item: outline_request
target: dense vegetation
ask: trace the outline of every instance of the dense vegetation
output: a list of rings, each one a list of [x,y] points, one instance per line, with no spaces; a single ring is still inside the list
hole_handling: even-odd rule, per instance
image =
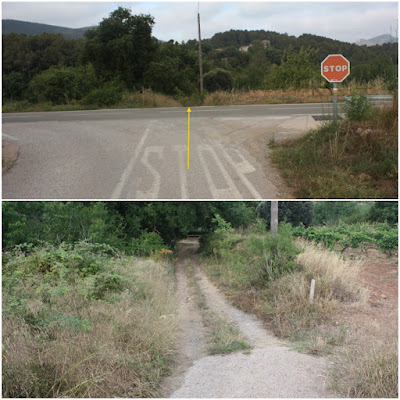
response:
[[[392,228],[387,224],[375,224],[371,225],[363,224],[340,224],[333,227],[311,227],[305,228],[302,224],[293,229],[293,235],[301,237],[305,239],[316,243],[320,243],[331,249],[339,248],[342,252],[348,248],[362,248],[366,250],[372,244],[376,244],[381,250],[386,251],[390,254],[393,249],[398,246],[398,232],[397,228]]]
[[[397,202],[282,202],[279,209],[281,220],[278,237],[267,232],[269,203],[239,202],[3,202],[2,307],[3,361],[2,391],[3,397],[157,397],[160,379],[170,371],[177,319],[174,288],[175,243],[190,233],[202,234],[201,247],[209,274],[220,284],[237,305],[246,310],[258,313],[277,335],[301,341],[306,334],[311,339],[304,346],[313,354],[331,353],[333,346],[343,342],[344,334],[340,326],[329,332],[318,331],[320,323],[329,320],[343,304],[358,304],[362,299],[356,267],[333,252],[324,252],[311,245],[301,249],[294,240],[295,235],[323,243],[328,247],[341,249],[345,243],[353,247],[374,242],[383,250],[392,250],[397,243]],[[229,331],[229,338],[235,338],[228,347],[218,345],[212,352],[227,352],[249,347],[233,329],[204,310],[207,323],[212,325],[215,332]],[[319,281],[314,302],[311,306],[307,299],[309,279],[314,277]],[[391,394],[394,389],[390,378],[385,387]],[[358,225],[345,225],[342,220],[357,222]],[[331,227],[313,227],[313,221]],[[369,225],[359,223],[373,220]]]
[[[162,43],[152,36],[152,29],[155,23],[154,18],[149,15],[131,15],[130,11],[120,7],[101,22],[98,27],[87,31],[84,39],[65,39],[61,35],[45,33],[33,36],[12,33],[3,35],[3,103],[23,99],[25,108],[27,103],[78,104],[89,106],[111,105],[121,101],[122,92],[131,93],[146,89],[172,96],[183,102],[187,101],[198,102],[200,98],[197,48],[198,44],[195,39],[180,43],[171,41]],[[355,82],[359,85],[378,79],[388,88],[395,89],[397,79],[397,43],[392,43],[373,47],[359,46],[309,34],[296,37],[263,30],[253,31],[231,31],[217,34],[203,42],[203,60],[204,84],[207,91],[238,89],[243,90],[264,89],[311,88],[325,87],[326,83],[320,76],[319,64],[329,53],[342,53],[351,61],[352,73],[346,84]],[[239,49],[243,46],[249,46],[246,52]]]
[[[386,224],[360,224],[317,227],[313,226],[306,228],[300,224],[296,228],[287,223],[280,223],[277,237],[265,231],[265,224],[255,224],[244,230],[236,230],[217,216],[218,227],[203,242],[203,268],[234,305],[261,318],[275,335],[293,341],[293,349],[315,355],[332,356],[335,366],[330,372],[327,383],[332,385],[343,397],[398,397],[398,354],[397,323],[387,333],[384,328],[385,321],[381,322],[374,336],[368,322],[360,323],[358,317],[361,310],[369,309],[369,295],[362,283],[366,272],[362,270],[364,257],[343,257],[336,249],[364,247],[376,242],[382,251],[398,245],[398,230]],[[379,213],[381,218],[385,215],[396,216],[397,203],[376,203],[372,206],[358,203],[342,202],[319,202],[314,207],[315,217],[323,221],[344,217],[359,221],[374,217]],[[309,300],[311,279],[316,281],[313,301]],[[294,241],[293,236],[302,236],[305,240]],[[393,313],[390,305],[385,314]],[[378,255],[375,263],[382,263]],[[367,258],[367,266],[373,258]],[[353,328],[356,319],[357,329]],[[382,271],[387,265],[381,265]]]
[[[3,397],[156,397],[157,383],[169,369],[171,353],[173,347],[175,319],[163,319],[175,312],[172,265],[118,256],[114,248],[104,245],[93,245],[80,241],[73,247],[64,244],[57,247],[50,245],[35,249],[19,248],[3,253],[2,284],[3,293],[2,310],[3,358],[2,393]]]
[[[249,224],[254,217],[254,210],[258,203],[229,202],[47,202],[3,202],[3,249],[7,250],[18,244],[29,243],[33,245],[40,245],[44,243],[49,243],[56,246],[62,243],[72,244],[84,240],[94,243],[102,243],[113,246],[129,254],[150,255],[151,250],[157,250],[171,246],[191,232],[206,232],[212,229],[214,225],[213,221],[214,215],[218,213],[235,227]]]
[[[270,146],[272,150],[271,159],[280,170],[283,177],[289,186],[293,187],[296,198],[398,198],[398,114],[397,103],[383,107],[372,107],[365,96],[354,96],[344,104],[346,109],[346,118],[338,123],[328,122],[317,129],[310,131],[301,138],[279,143],[271,142]]]

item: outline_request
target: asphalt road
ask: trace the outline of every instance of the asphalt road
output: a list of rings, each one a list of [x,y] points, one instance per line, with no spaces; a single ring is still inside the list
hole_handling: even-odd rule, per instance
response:
[[[18,159],[13,167],[3,175],[3,199],[231,199],[249,199],[288,198],[275,172],[262,163],[249,148],[252,141],[254,147],[269,135],[279,133],[300,133],[308,128],[311,115],[331,113],[332,104],[302,104],[298,105],[270,105],[199,107],[191,107],[190,144],[190,164],[187,170],[187,135],[188,127],[187,108],[126,109],[86,111],[3,114],[3,140],[16,141],[20,146]]]

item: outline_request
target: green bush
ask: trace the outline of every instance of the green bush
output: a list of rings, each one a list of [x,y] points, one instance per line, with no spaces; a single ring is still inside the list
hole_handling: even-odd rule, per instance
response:
[[[261,234],[257,233],[246,235],[234,234],[230,226],[223,226],[225,221],[219,221],[220,227],[212,234],[208,235],[207,242],[202,245],[205,247],[204,253],[215,254],[216,261],[224,265],[223,269],[234,286],[249,286],[264,287],[277,278],[282,275],[291,272],[296,268],[295,259],[299,251],[293,239],[291,225],[283,223],[279,225],[278,235],[274,236],[269,232]]]
[[[10,73],[2,76],[2,88],[3,104],[7,100],[15,101],[21,99],[23,93],[27,86],[27,85],[22,74],[23,73],[15,72],[14,71]]]
[[[90,92],[97,84],[97,79],[93,67],[91,65],[84,67],[53,67],[35,76],[29,83],[29,96],[31,101],[38,103],[51,102],[54,104],[67,104],[73,101],[80,100]]]
[[[393,224],[397,223],[398,219],[398,201],[376,201],[370,210],[369,215],[369,221],[383,222],[387,221],[388,223]]]
[[[367,120],[371,114],[371,105],[366,95],[359,94],[361,95],[353,95],[346,99],[343,106],[343,110],[345,113],[347,118],[351,121],[358,121],[358,122]]]
[[[210,92],[219,91],[217,90],[226,91],[230,91],[233,86],[233,80],[232,76],[230,72],[220,68],[218,68],[204,74],[203,80],[204,88]]]
[[[162,248],[167,249],[168,247],[164,242],[160,235],[155,232],[143,232],[139,238],[132,239],[131,244],[131,248],[132,254],[143,257],[149,257],[152,253],[159,252]]]
[[[101,107],[106,106],[111,106],[116,104],[121,101],[123,92],[125,88],[123,84],[117,80],[113,80],[115,81],[108,82],[103,85],[103,87],[92,90],[82,101],[82,104]]]

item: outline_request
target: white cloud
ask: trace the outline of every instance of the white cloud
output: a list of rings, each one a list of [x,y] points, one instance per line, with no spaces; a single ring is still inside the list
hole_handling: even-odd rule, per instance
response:
[[[322,2],[200,2],[202,38],[208,38],[216,33],[232,29],[263,29],[298,36],[304,33],[310,33],[345,41],[353,42],[361,38],[368,38],[390,32],[390,25],[395,35],[398,10],[398,2]],[[77,28],[97,24],[119,6],[130,8],[134,14],[150,14],[155,17],[155,25],[153,33],[157,38],[164,40],[173,39],[179,41],[197,38],[197,2],[83,2],[2,2],[3,18],[17,19]]]

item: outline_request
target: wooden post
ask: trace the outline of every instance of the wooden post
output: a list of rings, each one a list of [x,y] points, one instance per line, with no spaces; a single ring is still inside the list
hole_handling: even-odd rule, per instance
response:
[[[309,302],[312,303],[313,303],[314,296],[315,284],[315,280],[313,279],[312,278],[311,283],[309,298]]]
[[[278,201],[271,201],[271,233],[275,236],[277,236],[278,232]]]
[[[198,24],[199,42],[199,61],[200,79],[200,93],[202,96],[203,92],[203,78],[202,59],[201,40],[200,21],[200,15],[198,12]]]

